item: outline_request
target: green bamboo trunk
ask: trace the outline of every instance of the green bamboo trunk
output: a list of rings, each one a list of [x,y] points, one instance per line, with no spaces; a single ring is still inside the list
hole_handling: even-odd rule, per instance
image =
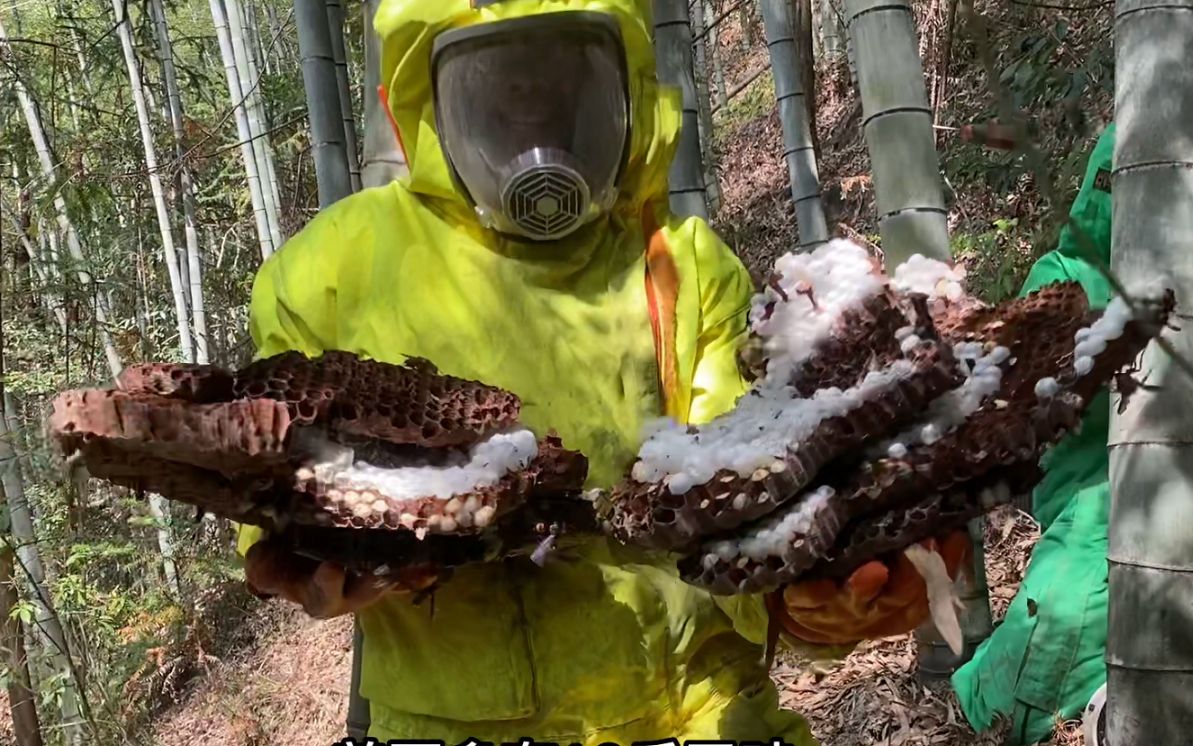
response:
[[[1138,377],[1148,385],[1130,394],[1120,415],[1116,395],[1111,412],[1109,473],[1112,504],[1108,537],[1109,588],[1106,727],[1109,746],[1188,744],[1193,726],[1193,518],[1193,382],[1155,342],[1141,358]],[[1193,359],[1193,260],[1193,0],[1119,0],[1116,6],[1116,142],[1112,182],[1112,269],[1129,289],[1166,286],[1176,293],[1178,331],[1166,330],[1163,336],[1181,357]]]

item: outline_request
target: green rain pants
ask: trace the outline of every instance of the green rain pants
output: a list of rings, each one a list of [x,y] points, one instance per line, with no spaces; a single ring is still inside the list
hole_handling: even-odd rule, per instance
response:
[[[952,681],[964,713],[974,729],[986,730],[1007,719],[1011,725],[1010,745],[1021,746],[1047,739],[1058,722],[1077,717],[1107,677],[1104,661],[1107,623],[1107,535],[1110,504],[1107,445],[1110,399],[1105,390],[1091,404],[1079,434],[1069,435],[1041,460],[1047,476],[1033,493],[1033,513],[1043,529],[1019,590],[1003,620],[970,661],[954,674]],[[1089,249],[1097,251],[1105,263],[1109,261],[1112,211],[1109,179],[1114,147],[1113,124],[1100,137],[1089,160],[1083,183],[1069,214],[1079,233],[1066,225],[1056,249],[1037,260],[1022,290],[1024,294],[1055,281],[1077,280],[1083,285],[1092,307],[1103,308],[1110,297],[1110,287],[1089,257]]]

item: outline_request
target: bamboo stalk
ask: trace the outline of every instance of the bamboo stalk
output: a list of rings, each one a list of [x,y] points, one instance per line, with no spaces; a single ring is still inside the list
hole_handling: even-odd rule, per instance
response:
[[[49,261],[42,251],[35,246],[16,211],[9,210],[7,215],[29,259],[30,269],[42,286],[41,298],[48,311],[55,317],[63,334],[66,329],[66,315],[60,297],[51,289],[53,284]],[[14,182],[19,185],[22,181],[16,162],[12,163]],[[48,240],[43,225],[39,231],[39,240]],[[44,243],[41,248],[46,248]]]
[[[42,561],[30,506],[25,493],[21,467],[14,447],[15,415],[9,406],[10,399],[3,383],[3,337],[0,335],[0,482],[7,507],[7,531],[0,538],[7,545],[11,535],[11,544],[20,568],[20,573],[31,589],[30,600],[35,610],[33,632],[54,674],[62,676],[63,688],[59,710],[62,721],[61,726],[66,743],[70,746],[83,746],[85,724],[80,693],[81,685],[70,658],[70,647],[50,594],[45,567]]]
[[[184,158],[183,107],[175,70],[172,47],[165,12],[160,0],[150,0],[149,6],[154,22],[169,107],[175,154],[178,162],[180,190],[183,209],[186,261],[184,265],[190,304],[191,320],[195,337],[195,362],[204,364],[209,363],[208,336],[206,325],[206,313],[202,285],[201,250],[199,244],[193,178],[189,165]]]
[[[932,103],[934,114],[934,123],[939,124],[941,111],[944,104],[948,99],[948,87],[951,67],[953,43],[953,38],[955,33],[958,4],[958,0],[947,0],[946,23],[942,47],[937,66],[937,82],[935,90],[935,98]]]
[[[62,314],[65,321],[65,313],[67,292],[67,281],[61,269],[62,255],[59,245],[59,234],[60,228],[56,222],[49,230],[39,229],[39,234],[47,236],[48,251],[47,276],[57,290],[57,296],[51,300],[55,305],[57,311]],[[67,332],[67,326],[64,322],[62,327],[64,338]]]
[[[812,19],[812,33],[813,55],[815,60],[823,59],[824,55],[823,44],[823,36],[820,19],[822,14],[819,0],[810,1]]]
[[[352,193],[352,184],[345,143],[338,94],[338,84],[324,0],[296,0],[295,5],[301,63],[309,115],[313,157],[315,162],[320,208],[325,207]]]
[[[43,175],[47,182],[53,182],[56,170],[46,134],[37,109],[19,76],[14,75],[12,82],[34,146]],[[70,217],[65,199],[60,192],[56,192],[53,199],[57,222],[66,237],[68,250],[78,267],[77,276],[81,286],[91,288],[93,284],[90,273],[85,270],[86,262],[79,236]],[[101,342],[112,378],[116,378],[124,367],[112,340],[109,330],[109,319],[111,315],[107,302],[102,293],[96,295],[96,319],[98,323]],[[11,53],[6,29],[0,19],[0,39],[6,53]]]
[[[272,4],[267,2],[265,6],[266,19],[270,37],[273,41],[275,53],[270,59],[276,58],[278,60],[273,63],[275,66],[279,65],[281,60],[288,49],[286,37],[282,34],[282,26],[278,18],[276,10]]]
[[[94,98],[94,89],[91,83],[89,73],[89,66],[84,54],[84,47],[83,42],[76,28],[72,24],[71,29],[71,34],[73,42],[73,49],[78,60],[80,77],[83,83],[89,97]]]
[[[812,250],[830,239],[823,206],[814,146],[802,82],[799,51],[796,45],[790,0],[759,0],[762,12],[764,31],[774,74],[776,101],[783,131],[784,155],[788,168],[790,188],[796,215],[799,250]]]
[[[872,164],[883,251],[888,264],[894,268],[916,253],[942,260],[951,259],[947,225],[947,216],[932,123],[932,112],[927,100],[922,68],[917,49],[914,19],[906,0],[847,0],[847,29],[857,62],[857,83],[861,94],[865,137]]]
[[[361,178],[362,186],[366,188],[387,183],[401,177],[407,170],[406,162],[388,117],[382,106],[378,89],[380,85],[380,41],[374,29],[373,20],[379,0],[365,0],[362,4],[364,35],[364,116],[365,126]]]
[[[260,71],[263,66],[259,53],[259,46],[253,42],[254,21],[253,0],[246,0],[243,4],[237,0],[243,19],[243,25],[249,35],[245,42],[246,56],[250,78],[253,82],[252,90],[262,129],[254,141],[255,147],[259,147],[264,157],[265,165],[264,183],[268,184],[269,201],[273,209],[273,227],[276,231],[275,241],[285,242],[286,234],[281,220],[282,212],[281,188],[278,180],[272,141],[269,134],[272,129],[272,123],[261,86],[262,77]]]
[[[36,695],[31,680],[27,650],[24,639],[24,625],[13,613],[18,600],[15,588],[14,556],[5,536],[0,535],[0,651],[4,652],[3,662],[7,669],[9,678],[7,689],[9,707],[15,739],[15,746],[43,746],[40,721],[36,705]],[[4,487],[0,483],[0,513],[6,501]]]
[[[1111,511],[1108,538],[1109,613],[1106,657],[1107,667],[1106,735],[1108,745],[1185,743],[1193,726],[1193,618],[1188,599],[1193,596],[1193,481],[1193,423],[1187,413],[1193,397],[1193,382],[1180,370],[1177,355],[1187,360],[1193,352],[1190,305],[1193,301],[1193,264],[1190,260],[1190,238],[1193,234],[1193,67],[1193,0],[1119,0],[1115,7],[1115,148],[1111,186],[1113,195],[1111,270],[1130,296],[1142,288],[1170,288],[1175,292],[1177,317],[1160,338],[1174,354],[1153,343],[1140,358],[1136,378],[1146,383],[1124,400],[1120,392],[1112,404],[1108,446]]]
[[[117,32],[122,45],[140,131],[151,190],[162,243],[162,250],[167,266],[177,319],[179,342],[183,358],[187,362],[194,362],[194,349],[187,309],[164,191],[162,186],[153,135],[150,126],[149,114],[144,95],[145,91],[134,48],[129,20],[124,14],[124,7],[121,0],[112,0],[117,26]]]
[[[751,11],[748,3],[741,3],[738,7],[739,21],[741,32],[741,42],[743,51],[748,53],[751,49],[753,45],[753,21]]]
[[[814,39],[815,39],[813,13],[814,3],[810,0],[791,0],[791,11],[796,48],[798,52],[799,72],[806,110],[810,135],[816,159],[819,160],[821,152],[818,138],[817,117],[817,92],[815,68]]]
[[[274,234],[265,208],[263,190],[250,130],[230,35],[226,11],[221,0],[208,0],[224,66],[226,79],[233,110],[254,215],[262,258],[267,259],[278,246],[274,242]]]
[[[728,102],[728,92],[722,55],[720,51],[719,36],[716,25],[712,25],[707,29],[710,53],[715,77],[717,98],[717,106],[724,107]],[[707,5],[706,14],[711,15],[712,5],[710,0]]]
[[[224,0],[233,55],[244,101],[246,116],[252,140],[251,146],[260,179],[264,206],[273,245],[278,248],[284,242],[280,226],[279,210],[280,194],[272,161],[266,123],[266,117],[260,92],[260,77],[257,73],[244,30],[244,15],[240,0]]]
[[[274,75],[272,56],[268,52],[262,35],[255,5],[251,1],[244,6],[246,24],[253,42],[254,60],[258,63],[258,67],[267,75]]]
[[[31,272],[43,288],[39,294],[44,305],[57,322],[61,332],[65,334],[66,324],[66,316],[60,300],[51,289],[52,284],[41,251],[35,247],[29,237],[24,231],[20,231],[18,237],[29,259]],[[19,225],[14,227],[19,229]]]
[[[738,12],[745,3],[752,0],[737,0],[727,6],[723,1],[719,15],[713,12],[716,10],[713,4],[712,0],[709,0],[706,13],[708,17],[712,17],[712,20],[706,23],[703,34],[693,34],[693,43],[710,34],[732,15]]]
[[[73,80],[73,76],[66,76],[67,93],[69,98],[69,108],[71,119],[71,124],[76,132],[82,131],[82,128],[77,97],[75,91]]]
[[[338,83],[338,92],[344,137],[346,155],[348,162],[351,183],[353,191],[358,191],[361,187],[361,181],[355,124],[349,76],[345,52],[344,35],[344,9],[339,0],[326,0],[329,34]]]
[[[124,15],[121,0],[113,0],[113,7],[117,22],[117,32],[121,40],[139,123],[152,195],[174,300],[183,359],[189,363],[196,359],[186,304],[168,211],[158,169],[155,145],[149,123],[149,115],[143,95],[144,89],[133,45],[129,19]],[[172,532],[168,524],[163,522],[158,525],[156,532],[164,570],[170,591],[180,600],[184,597],[177,570]],[[164,515],[169,511],[164,497],[150,493],[149,500],[151,510]]]
[[[922,66],[918,53],[914,16],[906,0],[846,0],[847,37],[856,57],[856,80],[861,96],[865,137],[871,160],[886,273],[893,275],[898,266],[915,254],[944,261],[952,260],[940,170]],[[989,635],[993,627],[986,580],[983,545],[984,519],[978,518],[968,524],[974,555],[969,574],[963,574],[956,585],[964,607],[961,619],[964,647],[958,656],[949,650],[931,621],[917,631],[920,676],[930,679],[948,676],[973,655],[978,645]]]
[[[706,219],[709,215],[703,176],[699,127],[698,97],[693,70],[692,35],[689,23],[687,0],[656,0],[654,25],[658,77],[661,84],[678,87],[682,92],[682,125],[676,152],[669,175],[669,187],[671,210],[678,215],[685,216],[693,215]]]
[[[832,0],[819,0],[819,12],[823,54],[826,61],[834,61],[840,58],[842,52],[840,20]]]
[[[360,174],[350,172],[350,183],[353,190],[363,187],[379,186],[398,178],[406,169],[405,160],[400,151],[387,114],[382,110],[379,94],[380,43],[372,23],[379,0],[366,0],[362,3],[365,65],[364,112],[364,140]],[[353,632],[353,646],[349,685],[349,699],[345,723],[348,737],[364,741],[371,723],[370,703],[360,692],[363,663],[363,630],[356,620]],[[345,137],[354,137],[355,133],[349,104],[346,69],[339,64],[343,57],[342,17],[337,21],[329,2],[328,15],[332,25],[331,36],[339,35],[340,53],[337,60],[338,84],[340,107]],[[355,159],[355,143],[354,138],[346,148],[346,155]]]
[[[857,60],[853,43],[852,38],[849,34],[846,34],[845,43],[845,51],[848,73],[851,80],[856,87],[858,78]]]
[[[717,212],[720,205],[720,191],[715,166],[713,150],[713,125],[710,105],[711,99],[708,82],[708,64],[706,42],[704,35],[704,0],[696,0],[693,6],[691,31],[695,35],[694,76],[699,116],[701,148],[701,159],[703,164],[707,203],[711,212]]]

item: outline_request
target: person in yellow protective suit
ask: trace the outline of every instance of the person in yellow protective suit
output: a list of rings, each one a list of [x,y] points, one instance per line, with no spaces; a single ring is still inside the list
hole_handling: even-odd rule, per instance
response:
[[[754,288],[744,266],[702,219],[680,219],[668,212],[667,176],[681,120],[678,93],[657,85],[648,0],[383,0],[374,19],[382,50],[381,86],[410,170],[404,180],[361,191],[327,207],[262,266],[252,291],[251,330],[259,356],[338,349],[397,364],[411,355],[431,360],[443,372],[507,388],[522,397],[524,423],[540,434],[552,429],[590,460],[589,487],[611,486],[629,472],[646,422],[663,414],[684,422],[705,422],[730,408],[747,387],[735,362]],[[672,559],[592,538],[542,565],[516,559],[459,568],[435,590],[434,604],[416,604],[410,592],[425,585],[416,577],[382,590],[331,565],[313,567],[281,551],[247,525],[239,541],[251,587],[297,602],[318,618],[354,612],[364,632],[361,692],[370,704],[372,738],[515,742],[524,737],[564,744],[706,739],[815,744],[805,719],[781,707],[765,663],[769,631],[840,654],[835,644],[909,631],[928,617],[923,582],[908,565],[871,563],[843,586],[808,583],[766,596],[716,597],[679,580]],[[955,570],[963,549],[947,553]]]

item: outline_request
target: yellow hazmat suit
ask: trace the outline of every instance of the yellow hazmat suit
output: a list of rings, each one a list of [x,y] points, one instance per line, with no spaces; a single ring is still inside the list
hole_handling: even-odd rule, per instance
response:
[[[689,422],[704,422],[730,407],[745,388],[733,355],[745,332],[753,286],[743,265],[701,219],[678,220],[667,209],[667,175],[680,125],[679,94],[656,85],[649,0],[505,0],[475,10],[467,0],[383,0],[374,23],[382,43],[381,81],[411,171],[405,181],[365,190],[326,208],[262,267],[252,294],[251,329],[261,357],[295,349],[311,355],[335,348],[394,363],[416,355],[433,361],[444,372],[511,389],[524,400],[524,423],[540,434],[552,429],[590,459],[590,486],[612,486],[632,465],[645,422],[664,413]],[[567,744],[713,738],[814,745],[804,719],[780,708],[764,662],[768,618],[762,597],[716,598],[678,580],[672,559],[593,539],[541,567],[524,560],[461,568],[436,592],[434,609],[399,595],[385,597],[358,615],[364,634],[362,693],[371,703],[373,738],[516,742],[522,737]],[[610,215],[557,242],[535,245],[484,230],[453,182],[436,134],[429,68],[432,41],[440,31],[509,17],[569,10],[596,10],[614,15],[624,35],[631,78],[632,142],[620,200]],[[246,526],[241,539],[242,553],[260,533]]]

